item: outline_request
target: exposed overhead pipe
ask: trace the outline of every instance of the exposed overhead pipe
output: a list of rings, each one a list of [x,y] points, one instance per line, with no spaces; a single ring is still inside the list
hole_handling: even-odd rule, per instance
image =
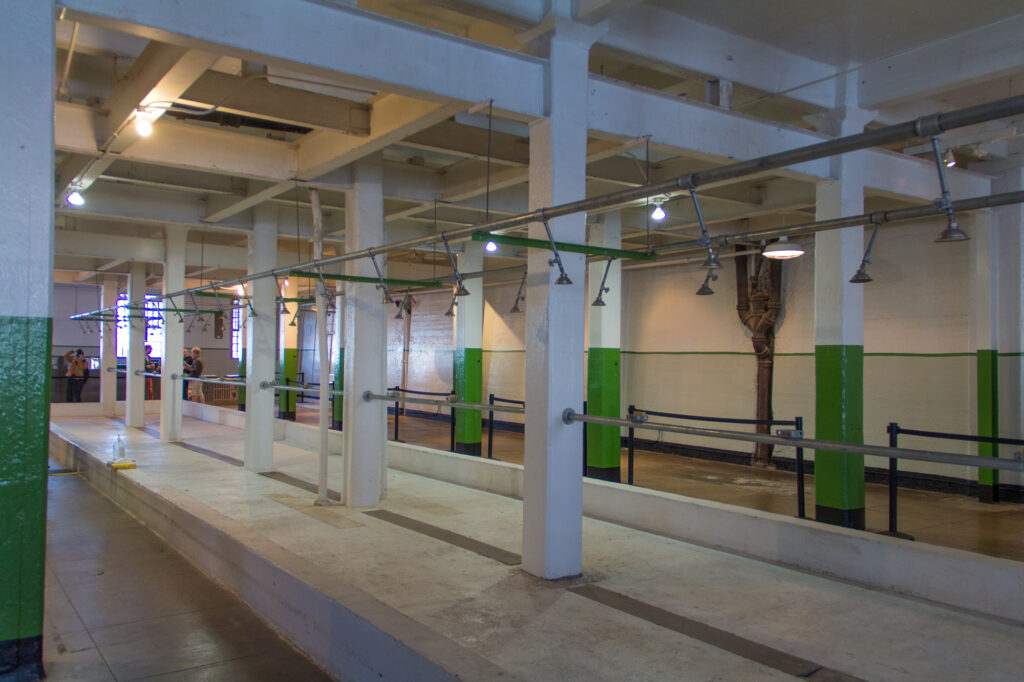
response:
[[[68,86],[68,82],[72,59],[75,49],[80,26],[78,22],[75,22],[73,28],[63,71],[57,90],[57,94],[62,97],[66,95]]]
[[[470,237],[474,232],[507,230],[534,222],[540,223],[557,217],[612,207],[641,199],[650,195],[692,190],[702,185],[739,178],[818,159],[917,137],[929,137],[945,131],[1024,113],[1024,94],[945,113],[939,113],[853,135],[824,141],[803,147],[679,176],[673,179],[652,183],[599,196],[533,210],[519,215],[440,233],[442,238],[449,240]],[[292,269],[315,268],[369,257],[429,244],[437,240],[437,234],[394,242],[341,255],[252,274],[232,280],[161,295],[156,298],[164,298],[281,275]],[[834,225],[833,228],[864,223],[871,219],[860,217],[857,221]],[[935,209],[925,206],[924,211],[921,215],[931,215]],[[1023,199],[1005,203],[1022,203]],[[903,213],[893,210],[890,214]]]

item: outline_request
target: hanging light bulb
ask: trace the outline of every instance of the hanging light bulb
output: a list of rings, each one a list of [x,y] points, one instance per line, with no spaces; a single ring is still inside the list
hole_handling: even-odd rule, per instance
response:
[[[71,192],[66,198],[66,202],[70,205],[75,206],[82,206],[85,202],[84,198],[80,192],[76,190]]]
[[[952,150],[947,150],[943,156],[943,162],[947,168],[956,167],[957,163],[955,156]]]
[[[235,291],[236,295],[240,298],[245,296],[245,291],[244,286],[240,284],[235,287]]]
[[[498,244],[492,241],[488,241],[485,245],[485,250],[492,253],[498,250]]]
[[[767,245],[761,254],[766,258],[782,260],[795,258],[804,255],[805,251],[799,244],[789,242],[787,237],[783,236],[777,241]]]
[[[147,137],[151,135],[153,131],[153,126],[149,119],[138,112],[135,118],[135,129],[137,134],[141,137]]]
[[[651,219],[656,221],[660,221],[664,220],[667,216],[667,214],[663,208],[661,202],[657,202],[655,207],[651,213]]]

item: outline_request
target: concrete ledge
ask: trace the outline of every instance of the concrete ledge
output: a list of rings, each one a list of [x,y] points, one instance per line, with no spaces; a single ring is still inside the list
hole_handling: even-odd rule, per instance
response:
[[[788,566],[1024,623],[1024,563],[825,525],[807,520],[586,478],[583,487],[583,511],[587,516]],[[522,466],[399,443],[388,442],[388,465],[396,469],[512,497],[522,497]]]
[[[50,455],[65,466],[79,471],[89,482],[163,538],[207,574],[238,595],[264,619],[338,679],[362,680],[439,680],[511,678],[507,672],[357,588],[316,567],[245,526],[174,489],[152,480],[141,470],[114,472],[99,459],[51,428]],[[249,477],[257,474],[238,472]]]
[[[50,413],[52,418],[69,418],[106,416],[103,412],[103,404],[99,402],[81,403],[50,403]],[[160,400],[146,400],[143,412],[148,415],[160,414]],[[124,416],[126,410],[124,401],[117,401],[115,405],[115,414],[110,416]]]
[[[583,480],[583,512],[591,517],[795,568],[1024,623],[1024,563],[831,526],[787,516],[592,479]],[[457,454],[389,440],[387,447],[388,466],[403,471],[506,496],[522,498],[523,472],[520,465]],[[316,427],[276,419],[282,437],[295,446],[315,451],[318,446]],[[240,415],[223,408],[195,404],[195,417],[221,423],[221,412]],[[342,451],[341,432],[331,431],[330,447],[333,453]]]

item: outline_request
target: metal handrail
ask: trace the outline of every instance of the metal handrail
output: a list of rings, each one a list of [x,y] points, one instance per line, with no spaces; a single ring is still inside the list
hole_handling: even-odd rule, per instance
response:
[[[183,379],[189,381],[193,381],[202,383],[219,384],[223,385],[246,386],[246,382],[228,380],[216,378],[208,378],[185,376],[174,373],[169,377],[173,380]]]
[[[715,417],[666,412],[651,410],[634,406],[634,410],[638,413],[642,413],[653,416],[693,421],[699,421],[756,425],[783,426],[796,426],[795,420],[776,420],[772,419],[766,420],[758,419]]]
[[[582,422],[624,427],[666,431],[691,435],[770,444],[801,447],[819,450],[878,456],[974,467],[982,469],[999,469],[1011,471],[1024,471],[1024,460],[999,459],[933,451],[916,450],[802,438],[802,433],[793,431],[791,435],[770,435],[682,426],[644,421],[640,419],[632,420],[603,417],[576,413],[572,408],[566,408],[562,414],[563,423]]]
[[[471,403],[452,400],[438,400],[422,398],[414,398],[398,396],[392,393],[382,394],[376,394],[366,390],[363,394],[363,400],[374,400],[397,401],[422,404],[440,405],[460,409],[466,409],[486,411],[491,410],[522,414],[525,413],[525,408],[509,406],[508,407],[478,403]]]
[[[272,389],[295,392],[308,393],[319,395],[320,389],[312,389],[308,387],[279,384],[267,381],[264,381],[259,384],[259,388],[265,390]],[[345,392],[333,389],[328,391],[328,395],[338,395],[343,396]]]

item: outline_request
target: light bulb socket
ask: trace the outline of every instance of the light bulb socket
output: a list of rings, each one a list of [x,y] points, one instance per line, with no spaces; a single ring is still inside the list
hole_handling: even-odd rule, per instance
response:
[[[957,242],[969,240],[970,238],[959,226],[958,221],[950,221],[946,227],[934,241],[940,243],[949,242]]]
[[[866,264],[862,262],[857,271],[849,281],[851,283],[862,284],[874,281],[866,271]]]

